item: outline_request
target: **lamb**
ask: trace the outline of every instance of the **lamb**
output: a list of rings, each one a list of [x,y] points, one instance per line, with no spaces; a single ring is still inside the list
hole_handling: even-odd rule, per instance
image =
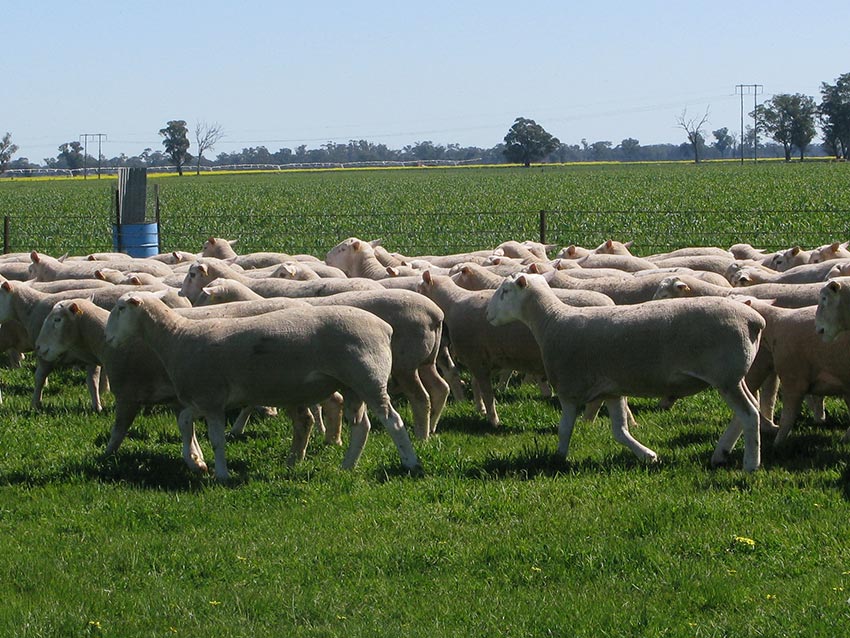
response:
[[[118,346],[129,343],[136,334],[150,344],[164,365],[185,408],[179,418],[182,430],[194,415],[206,417],[215,457],[215,475],[222,482],[229,477],[225,452],[225,410],[231,406],[275,405],[287,408],[295,424],[290,462],[303,458],[313,420],[306,407],[324,399],[340,388],[346,389],[346,414],[352,422],[352,439],[343,461],[343,468],[354,468],[362,452],[370,429],[365,404],[379,417],[399,450],[403,466],[415,472],[422,469],[399,414],[392,407],[386,389],[391,367],[391,327],[369,312],[349,307],[290,309],[241,319],[194,321],[180,317],[159,301],[130,294],[120,299],[111,313],[106,328],[107,341]]]
[[[816,331],[822,339],[828,342],[834,341],[842,333],[850,329],[850,283],[845,279],[832,279],[827,284],[822,286],[817,305],[816,318]]]
[[[813,251],[808,251],[804,250],[798,246],[793,247],[785,250],[777,251],[772,258],[767,261],[766,265],[779,272],[783,272],[801,265],[810,263],[811,256]]]
[[[302,280],[307,280],[331,277],[340,278],[346,278],[347,276],[343,271],[339,269],[320,262],[308,262],[286,261],[274,270],[271,276],[287,279]]]
[[[409,401],[414,419],[414,430],[417,437],[424,440],[436,432],[437,425],[449,393],[449,386],[437,371],[436,363],[441,337],[444,314],[437,304],[417,293],[405,290],[350,291],[326,297],[304,298],[306,302],[315,307],[349,306],[366,310],[388,323],[393,329],[391,344],[392,356],[392,377]]]
[[[611,415],[614,437],[639,457],[652,461],[657,459],[656,453],[638,442],[629,434],[625,395],[669,397],[687,396],[710,386],[715,387],[733,411],[735,417],[718,442],[712,460],[715,465],[726,463],[728,455],[743,430],[745,442],[744,468],[751,472],[760,466],[759,416],[755,400],[744,383],[744,377],[754,359],[765,322],[757,312],[736,302],[722,299],[674,300],[611,308],[575,310],[560,303],[540,275],[520,275],[507,279],[493,296],[487,308],[487,319],[496,326],[520,320],[529,327],[539,345],[547,375],[561,402],[562,414],[559,426],[559,456],[567,456],[579,404],[604,399]]]
[[[617,305],[642,303],[651,300],[656,293],[661,283],[670,276],[665,273],[659,273],[637,277],[611,277],[595,279],[576,279],[567,274],[557,271],[542,275],[551,288],[557,288],[580,289],[604,294],[613,300]]]
[[[821,339],[817,329],[816,318],[818,308],[813,306],[794,309],[781,308],[760,300],[746,301],[766,319],[766,327],[762,340],[762,349],[767,351],[766,357],[760,352],[748,377],[749,387],[758,387],[770,373],[775,373],[781,385],[783,406],[778,431],[774,443],[779,446],[787,439],[800,413],[803,400],[808,394],[816,397],[831,396],[840,396],[850,408],[850,367],[846,364],[850,350],[850,335],[841,335],[829,343]],[[844,441],[850,441],[850,428],[844,435]],[[759,359],[766,360],[759,365]]]
[[[105,262],[101,261],[75,261],[68,263],[40,253],[33,251],[31,253],[30,278],[40,281],[54,281],[60,279],[83,279],[94,278],[95,271],[105,267],[109,267],[126,272],[132,271],[149,273],[158,276],[164,277],[172,274],[171,269],[166,265],[158,261],[145,259],[128,259]]]
[[[839,242],[834,242],[831,244],[825,245],[813,250],[809,258],[809,263],[819,263],[825,261],[840,259],[850,259],[850,250],[848,250],[848,242],[841,243]]]
[[[41,292],[21,283],[7,281],[0,284],[0,322],[15,321],[24,327],[29,338],[26,349],[28,351],[33,349],[45,318],[57,301],[79,297],[82,292],[74,290],[51,294]],[[145,290],[144,287],[128,287],[111,285],[105,288],[86,291],[93,303],[109,309],[121,295],[133,290]],[[39,359],[35,374],[35,384],[32,401],[33,407],[40,407],[43,390],[47,377],[53,366]],[[87,361],[88,373],[87,383],[91,396],[93,410],[100,412],[101,404],[96,366]],[[176,291],[163,293],[168,303],[174,306],[188,306],[188,302],[177,295]]]
[[[762,299],[773,299],[778,306],[789,308],[798,308],[816,304],[822,285],[817,283],[801,284],[779,284],[767,283],[753,285],[746,288],[747,295]],[[740,289],[720,287],[685,275],[674,275],[666,278],[659,283],[654,299],[664,299],[682,297],[714,296],[725,297],[741,293]]]
[[[577,259],[577,263],[584,268],[613,268],[629,272],[634,272],[656,268],[656,264],[648,260],[633,256],[616,253],[593,253]]]
[[[361,277],[376,280],[399,275],[406,276],[418,274],[414,269],[403,266],[391,267],[384,266],[378,259],[373,248],[370,243],[356,238],[352,237],[339,243],[328,252],[325,261],[328,265],[341,269],[348,277]]]
[[[232,260],[238,265],[246,269],[253,269],[279,265],[288,260],[307,261],[320,261],[316,258],[309,255],[290,255],[286,253],[274,252],[259,252],[239,255],[231,248],[239,240],[225,240],[220,238],[210,237],[203,244],[201,257],[211,257],[226,260]]]
[[[772,272],[768,270],[748,267],[742,268],[735,273],[731,279],[732,284],[739,287],[748,286],[759,283],[812,283],[823,282],[835,268],[840,271],[841,266],[845,264],[850,265],[850,261],[839,261],[832,260],[823,262],[799,265],[783,271]]]
[[[245,276],[233,270],[223,262],[203,259],[192,264],[185,276],[181,289],[181,294],[194,303],[200,294],[203,287],[213,280],[222,277],[233,279],[245,285],[258,294],[264,297],[283,296],[294,297],[321,296],[354,290],[382,289],[381,285],[371,280],[359,278],[340,279],[334,278],[326,278],[310,281],[296,281],[273,278],[256,279]]]

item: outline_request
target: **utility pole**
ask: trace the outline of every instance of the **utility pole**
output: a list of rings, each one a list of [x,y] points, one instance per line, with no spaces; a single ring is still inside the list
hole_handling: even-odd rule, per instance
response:
[[[82,141],[84,145],[84,179],[87,179],[87,145],[89,138],[94,139],[96,138],[98,142],[97,174],[99,180],[101,175],[101,147],[102,141],[106,139],[106,134],[102,133],[85,133],[80,135],[80,141]]]
[[[763,92],[763,85],[757,84],[740,84],[736,86],[736,93],[741,95],[741,155],[740,160],[743,165],[744,158],[744,95],[753,94],[754,103],[753,112],[754,124],[753,132],[754,140],[754,161],[757,161],[757,96]]]

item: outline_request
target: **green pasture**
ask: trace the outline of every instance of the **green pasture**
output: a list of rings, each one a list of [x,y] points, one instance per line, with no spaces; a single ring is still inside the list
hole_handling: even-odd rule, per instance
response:
[[[141,415],[115,458],[100,459],[112,421],[110,394],[103,415],[90,412],[81,370],[54,372],[40,412],[29,408],[33,371],[30,356],[22,369],[0,371],[0,636],[341,636],[711,636],[844,636],[850,626],[850,447],[840,441],[850,422],[844,403],[829,399],[827,422],[817,425],[806,412],[783,447],[763,441],[763,470],[746,475],[739,446],[728,469],[710,469],[711,451],[731,415],[713,392],[702,393],[661,411],[653,400],[633,399],[637,439],[658,452],[661,462],[647,467],[613,441],[607,416],[576,426],[569,460],[554,458],[558,410],[532,387],[514,382],[497,393],[503,426],[494,430],[466,403],[450,403],[434,440],[413,443],[426,471],[420,478],[404,474],[389,436],[376,426],[356,470],[339,470],[343,450],[312,440],[306,460],[294,469],[285,466],[292,429],[284,418],[253,420],[242,437],[227,444],[233,482],[225,487],[184,469],[175,418],[163,408]],[[846,239],[850,196],[846,164],[683,165],[298,173],[166,178],[161,183],[164,247],[197,249],[208,234],[239,237],[244,250],[285,250],[324,253],[337,236],[364,235],[413,252],[488,245],[538,231],[538,210],[553,210],[552,241],[593,244],[610,235],[636,239],[646,254],[661,245],[728,244],[737,241],[780,245]],[[109,249],[109,180],[25,182],[0,180],[0,210],[26,240],[26,248],[78,253]],[[213,457],[201,423],[198,435],[209,463]],[[395,403],[407,423],[412,422],[408,405],[400,397]]]

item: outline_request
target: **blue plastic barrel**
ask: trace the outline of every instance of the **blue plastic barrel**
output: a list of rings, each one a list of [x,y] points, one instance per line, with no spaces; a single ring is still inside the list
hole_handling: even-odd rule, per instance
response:
[[[113,247],[118,252],[124,252],[132,257],[141,258],[154,256],[159,253],[158,226],[156,222],[150,223],[133,223],[117,225],[113,223]]]

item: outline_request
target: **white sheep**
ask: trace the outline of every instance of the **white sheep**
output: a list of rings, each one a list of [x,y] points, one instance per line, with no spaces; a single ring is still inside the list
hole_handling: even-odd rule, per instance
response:
[[[847,279],[832,279],[821,288],[816,310],[816,332],[826,341],[833,341],[843,332],[850,330],[850,284]]]
[[[848,242],[841,243],[839,242],[833,242],[833,243],[821,246],[813,250],[809,258],[809,263],[819,263],[825,261],[841,259],[850,259],[850,250],[848,250]]]
[[[352,424],[351,441],[342,466],[352,469],[361,455],[371,426],[365,411],[366,404],[377,415],[396,444],[404,467],[415,471],[421,467],[401,419],[391,404],[385,388],[391,369],[391,328],[372,314],[355,308],[341,307],[280,310],[259,316],[226,320],[188,320],[172,312],[158,300],[130,294],[120,298],[107,321],[107,341],[119,346],[140,335],[161,359],[185,409],[180,414],[181,431],[194,416],[205,416],[215,456],[215,475],[220,481],[228,478],[225,450],[225,410],[230,407],[269,405],[286,407],[295,424],[290,462],[303,458],[313,420],[307,408],[343,387],[347,398],[345,410]]]
[[[520,320],[529,327],[540,347],[547,375],[562,405],[558,453],[566,458],[579,405],[602,398],[608,406],[615,438],[639,457],[655,461],[656,453],[635,440],[629,432],[625,396],[679,397],[693,394],[709,386],[715,387],[734,412],[733,420],[718,442],[712,460],[715,465],[725,463],[729,452],[743,430],[745,441],[744,468],[751,471],[760,466],[759,415],[755,400],[744,383],[744,377],[754,358],[765,322],[757,312],[738,303],[723,299],[652,302],[635,306],[574,309],[560,303],[540,275],[519,275],[505,281],[492,298],[487,311],[488,320],[499,326]]]
[[[158,276],[164,277],[172,274],[171,268],[161,262],[148,259],[135,259],[131,258],[106,262],[102,261],[73,261],[69,262],[33,251],[31,253],[30,278],[44,282],[62,279],[76,279],[95,278],[94,272],[105,267],[109,267],[126,272],[132,271],[149,273]]]

